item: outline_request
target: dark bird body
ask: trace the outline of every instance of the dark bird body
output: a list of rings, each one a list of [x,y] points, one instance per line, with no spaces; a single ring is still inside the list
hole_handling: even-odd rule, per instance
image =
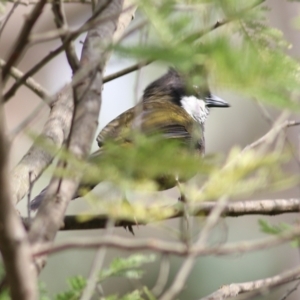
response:
[[[226,107],[230,106],[226,102],[219,98],[210,94],[208,90],[203,91],[199,91],[197,87],[193,87],[189,88],[185,81],[174,69],[170,69],[166,74],[152,83],[145,89],[142,100],[139,104],[123,113],[106,125],[97,137],[97,141],[100,149],[91,155],[90,160],[97,160],[105,150],[105,144],[111,141],[118,144],[122,147],[126,144],[133,144],[133,134],[139,132],[147,136],[159,134],[163,140],[175,140],[189,149],[194,153],[199,156],[203,155],[205,150],[204,131],[204,124],[209,112],[209,107]],[[155,179],[158,185],[159,190],[168,189],[176,185],[176,174],[170,175],[163,174]],[[42,201],[46,188],[32,202],[32,208],[36,209]],[[91,189],[100,182],[94,184],[82,183],[83,188]],[[77,193],[74,198],[79,196]]]

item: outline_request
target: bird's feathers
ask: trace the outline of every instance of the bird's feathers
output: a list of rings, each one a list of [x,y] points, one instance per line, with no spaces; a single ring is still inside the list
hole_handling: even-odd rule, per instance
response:
[[[147,102],[141,102],[139,105],[128,110],[112,121],[101,131],[96,140],[101,148],[104,145],[106,141],[113,141],[121,144],[131,139],[134,133],[141,133],[147,135],[161,134],[163,138],[180,140],[186,143],[190,143],[193,139],[201,140],[203,137],[203,129],[189,114],[176,104],[170,103],[167,105],[162,105],[161,100],[154,100]],[[117,125],[122,124],[122,127]]]

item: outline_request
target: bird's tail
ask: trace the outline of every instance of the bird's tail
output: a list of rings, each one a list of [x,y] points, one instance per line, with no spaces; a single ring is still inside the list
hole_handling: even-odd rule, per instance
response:
[[[34,211],[38,209],[42,202],[44,198],[48,188],[48,186],[42,190],[39,195],[36,196],[30,203],[30,209]]]
[[[95,183],[81,183],[78,188],[75,194],[73,195],[72,200],[81,197],[85,194],[86,194],[90,191],[97,185],[100,183],[100,179],[99,182]],[[47,190],[49,186],[48,186],[42,190],[30,203],[30,209],[34,211],[37,210],[43,201],[47,192]],[[98,157],[102,154],[102,150],[100,147],[100,149],[96,151],[90,155],[88,161],[92,161]]]

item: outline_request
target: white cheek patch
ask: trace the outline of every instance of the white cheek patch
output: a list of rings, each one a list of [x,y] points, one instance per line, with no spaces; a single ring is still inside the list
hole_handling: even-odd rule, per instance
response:
[[[204,100],[196,98],[195,96],[186,96],[181,99],[181,104],[182,106],[189,115],[198,122],[202,124],[204,123],[209,113],[209,112],[208,108],[207,108]]]

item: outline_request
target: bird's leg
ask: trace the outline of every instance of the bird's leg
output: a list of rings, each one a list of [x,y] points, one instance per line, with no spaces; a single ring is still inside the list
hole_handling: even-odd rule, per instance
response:
[[[181,225],[181,232],[182,236],[181,237],[182,241],[188,244],[190,239],[189,228],[190,228],[189,223],[189,216],[187,206],[187,202],[178,176],[176,176],[176,180],[177,186],[180,192],[180,196],[178,200],[182,203],[183,207],[183,215]]]
[[[126,191],[124,191],[122,202],[122,206],[123,205],[131,210],[132,210],[132,206],[128,200],[127,198]],[[129,224],[123,226],[123,227],[134,235],[135,235],[134,232],[132,225],[127,225]],[[136,218],[136,216],[133,217],[133,218],[137,227],[139,226],[138,222]]]
[[[179,196],[178,201],[183,202],[181,203],[186,203],[186,198],[183,191],[182,185],[179,179],[178,174],[175,179],[176,179],[176,184],[178,188],[180,193],[180,198]]]

